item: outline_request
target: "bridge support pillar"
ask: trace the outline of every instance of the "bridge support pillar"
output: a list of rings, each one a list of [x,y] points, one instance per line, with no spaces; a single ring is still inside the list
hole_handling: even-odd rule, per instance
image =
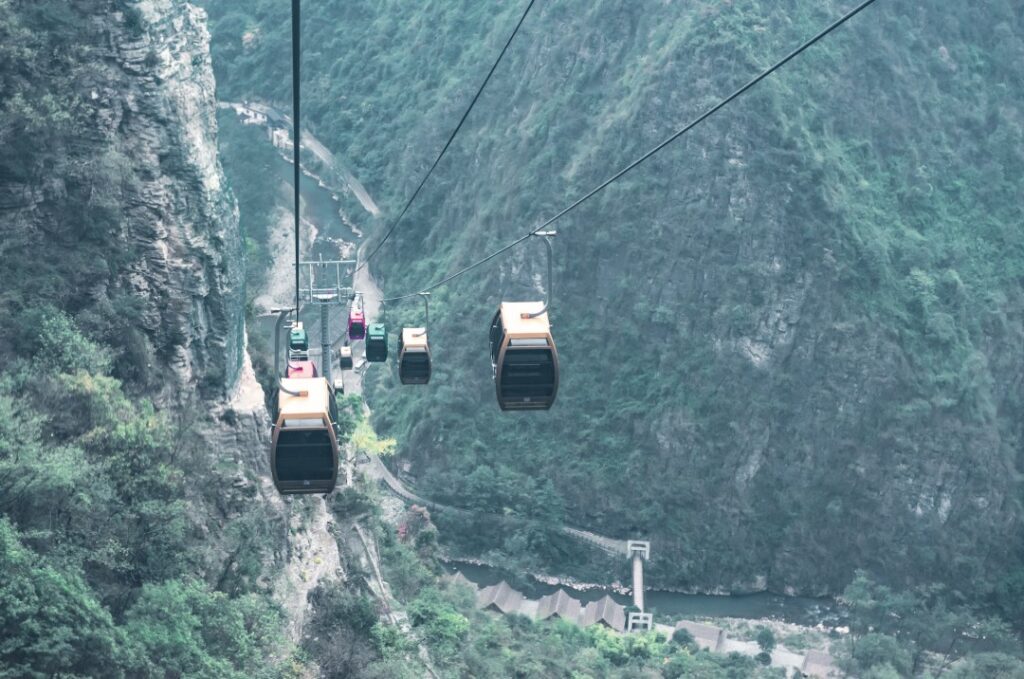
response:
[[[627,550],[632,562],[632,580],[633,604],[638,610],[629,613],[627,623],[627,632],[649,630],[653,628],[652,614],[645,612],[644,597],[643,564],[645,560],[649,559],[650,545],[649,541],[629,540],[627,544]]]

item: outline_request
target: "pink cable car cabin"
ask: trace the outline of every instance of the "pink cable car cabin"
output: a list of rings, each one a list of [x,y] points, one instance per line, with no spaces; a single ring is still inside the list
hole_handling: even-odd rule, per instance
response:
[[[311,361],[288,361],[287,368],[286,378],[313,378],[317,377],[317,372],[315,364]]]
[[[361,340],[365,338],[366,328],[365,315],[361,308],[354,306],[350,311],[348,323],[348,332],[350,340]]]

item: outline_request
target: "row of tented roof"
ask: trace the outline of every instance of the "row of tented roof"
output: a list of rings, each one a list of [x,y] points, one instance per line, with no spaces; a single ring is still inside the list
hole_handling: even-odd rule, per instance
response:
[[[484,609],[491,610],[505,614],[515,613],[539,620],[556,618],[584,626],[602,624],[615,631],[624,632],[626,625],[625,607],[607,595],[598,600],[584,604],[571,596],[562,589],[536,600],[527,598],[504,581],[494,585],[488,586],[478,590],[476,594],[477,607]],[[474,586],[459,573],[456,580],[470,586]]]

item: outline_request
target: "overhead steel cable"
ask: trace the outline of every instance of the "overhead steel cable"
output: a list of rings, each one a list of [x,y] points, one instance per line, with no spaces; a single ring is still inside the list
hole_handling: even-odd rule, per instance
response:
[[[505,43],[501,51],[461,117],[457,125],[451,133],[442,149],[408,200],[397,218],[389,228],[381,240],[359,265],[356,270],[357,271],[365,267],[374,256],[388,240],[397,228],[439,163],[446,153],[468,117],[520,29],[536,0],[530,0],[527,6],[511,34]]]
[[[877,0],[865,0],[860,4],[755,77],[728,96],[601,183],[562,210],[527,233],[485,257],[428,286],[409,293],[385,299],[384,302],[395,302],[437,289],[516,247],[569,213],[676,140],[703,122],[839,27]]]
[[[298,319],[300,296],[300,179],[301,175],[300,160],[300,27],[300,0],[291,0],[292,55],[293,142],[294,221],[295,271],[295,308],[296,320]]]

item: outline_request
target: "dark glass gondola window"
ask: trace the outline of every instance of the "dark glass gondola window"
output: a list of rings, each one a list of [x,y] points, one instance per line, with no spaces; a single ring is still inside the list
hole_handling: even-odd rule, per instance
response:
[[[424,351],[415,351],[410,349],[405,352],[401,368],[403,374],[407,377],[423,377],[430,373],[430,362],[429,355]]]
[[[554,364],[550,349],[510,349],[505,352],[501,376],[502,394],[507,397],[546,397],[552,394],[554,386]]]
[[[280,481],[329,480],[334,476],[334,461],[330,438],[326,430],[291,430],[283,429],[279,435],[276,452],[277,475]]]

